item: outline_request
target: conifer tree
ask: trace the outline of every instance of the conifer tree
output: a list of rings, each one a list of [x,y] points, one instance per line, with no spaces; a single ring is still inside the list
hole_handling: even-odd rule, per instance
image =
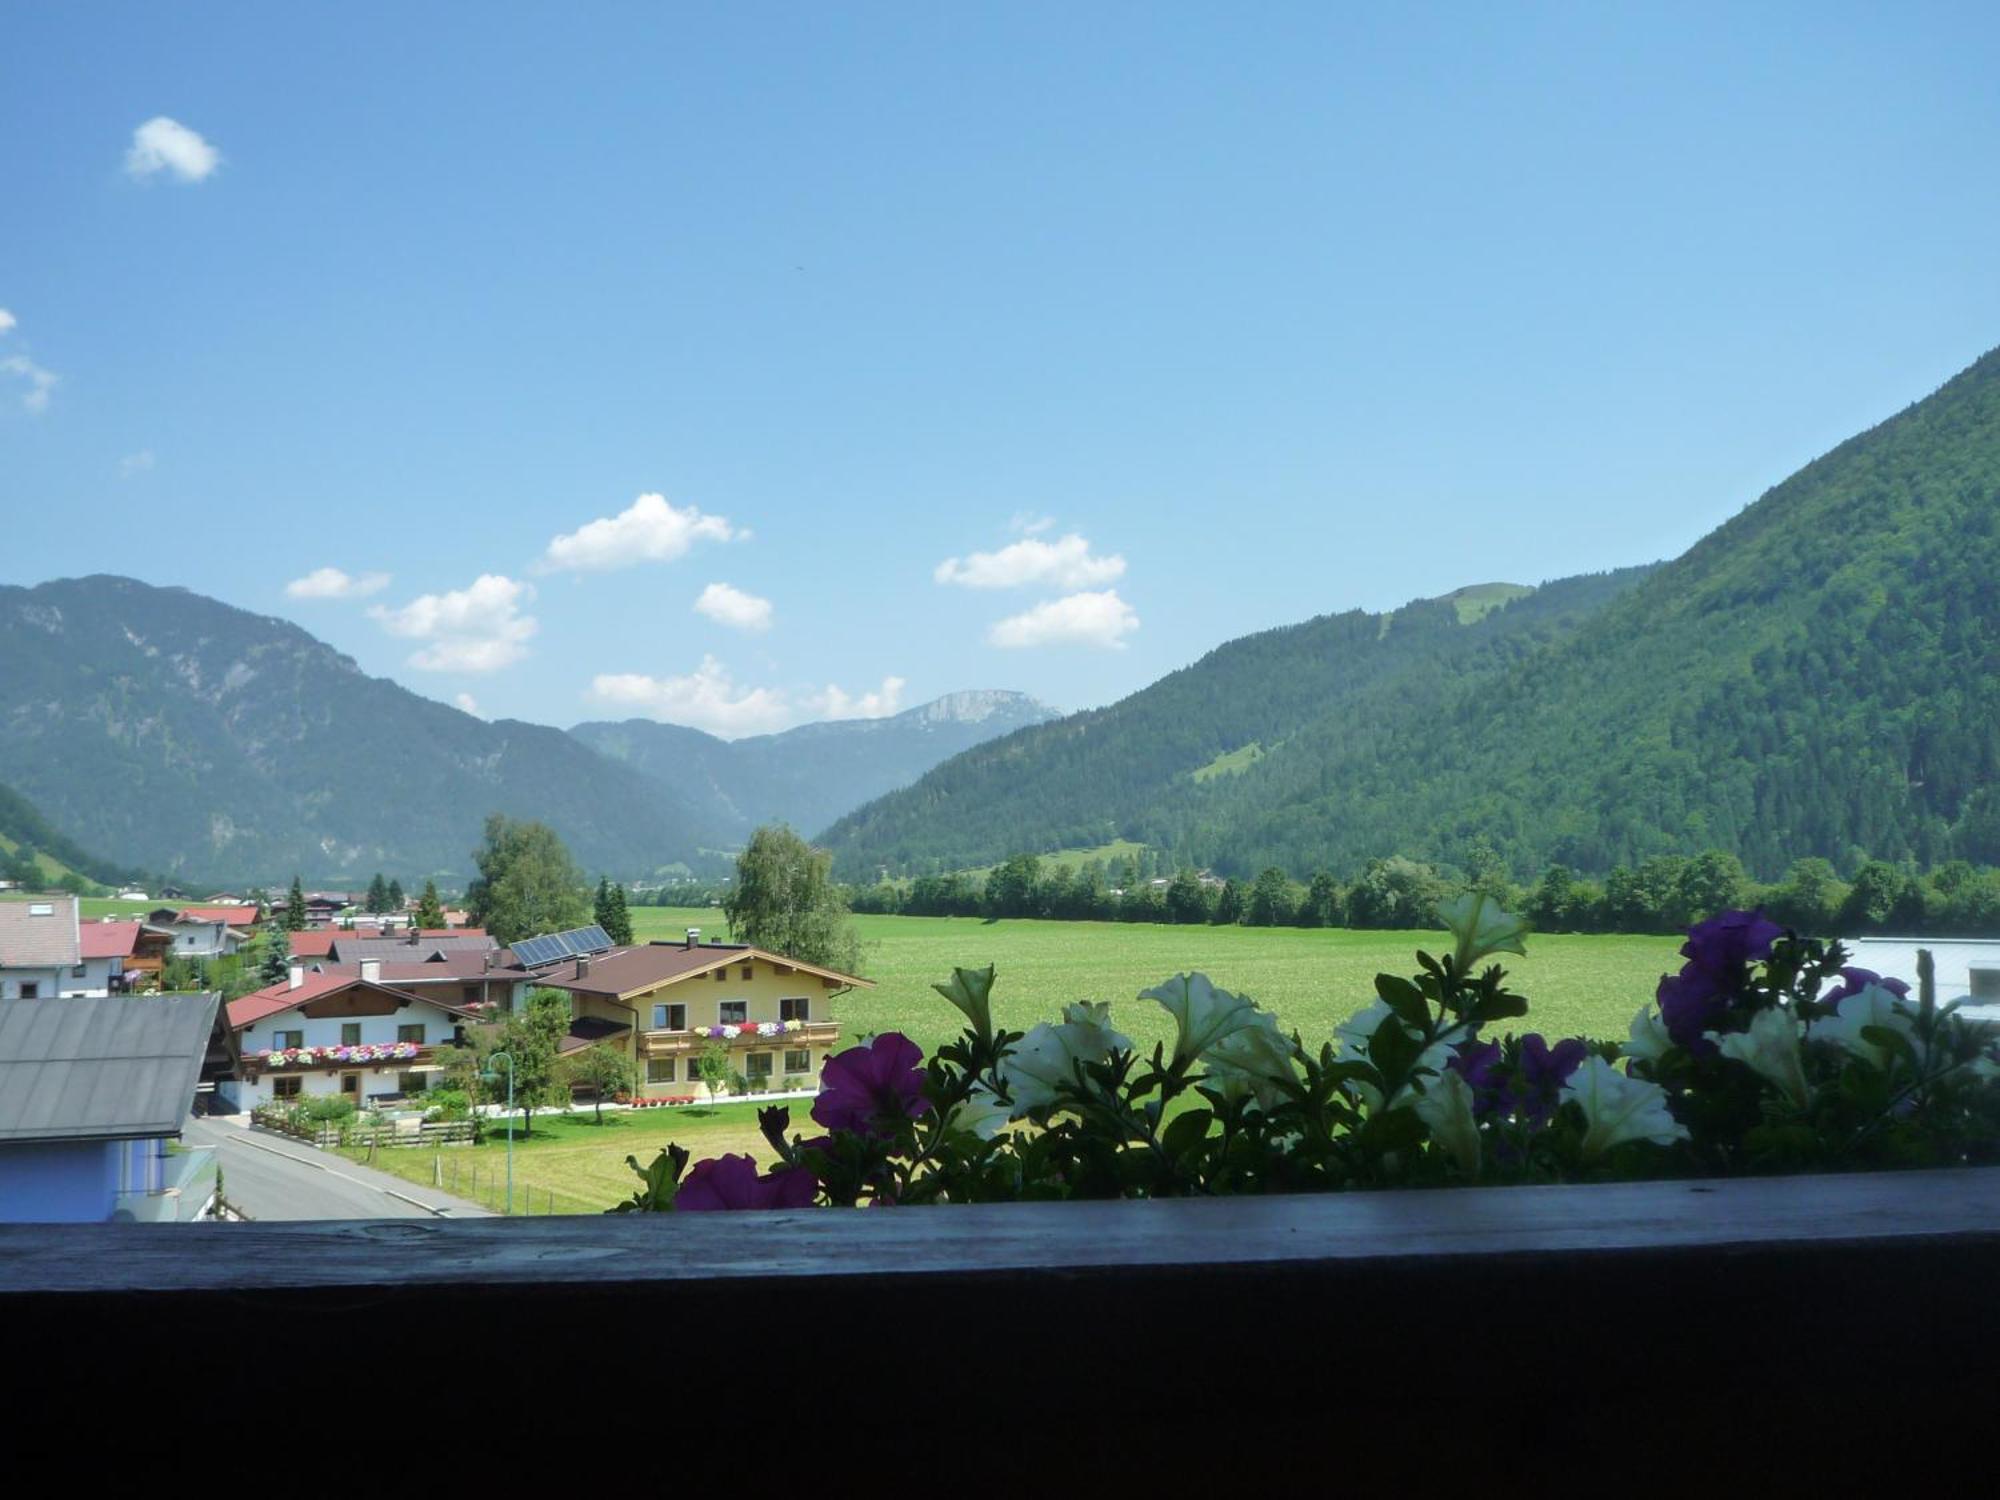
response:
[[[299,876],[295,875],[290,887],[284,912],[280,920],[285,931],[294,932],[303,930],[307,922],[307,914],[304,894]]]
[[[416,924],[420,929],[437,930],[445,928],[447,923],[434,880],[427,880],[416,914]]]

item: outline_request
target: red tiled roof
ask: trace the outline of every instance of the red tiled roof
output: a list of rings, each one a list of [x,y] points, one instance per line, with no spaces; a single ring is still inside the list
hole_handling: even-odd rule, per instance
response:
[[[178,916],[183,920],[205,922],[222,922],[232,926],[252,926],[259,920],[259,907],[247,906],[193,906],[181,908]]]
[[[240,1030],[261,1020],[294,1008],[302,1004],[356,987],[386,991],[402,1000],[419,1001],[458,1016],[476,1017],[476,1013],[461,1006],[400,989],[390,984],[365,981],[353,974],[308,971],[297,988],[291,988],[289,979],[231,1001],[226,1009],[231,1029]]]
[[[330,952],[340,934],[330,930],[301,930],[290,934],[290,952],[293,957],[323,957]]]
[[[487,936],[487,930],[482,927],[447,927],[418,929],[419,936],[435,938],[446,937],[480,937]]]
[[[86,960],[129,956],[133,953],[142,925],[138,920],[129,921],[84,923],[79,926],[80,956]]]

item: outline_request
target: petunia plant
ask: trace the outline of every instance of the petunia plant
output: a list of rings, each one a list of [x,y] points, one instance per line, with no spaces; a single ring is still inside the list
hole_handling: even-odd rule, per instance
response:
[[[1452,940],[1439,955],[1419,951],[1413,975],[1376,975],[1373,998],[1314,1047],[1251,1000],[1189,972],[1140,992],[1172,1020],[1172,1039],[1141,1050],[1117,1027],[1108,1004],[1072,1003],[1023,1034],[994,1025],[994,969],[959,969],[935,990],[966,1019],[964,1031],[927,1058],[910,1038],[888,1032],[828,1059],[811,1113],[816,1135],[793,1133],[788,1108],[765,1108],[758,1119],[774,1160],[767,1172],[746,1155],[696,1163],[677,1145],[637,1172],[644,1185],[621,1210],[771,1208],[1206,1195],[2000,1161],[2000,1054],[1989,1036],[1933,997],[1846,964],[1840,945],[1798,938],[1757,912],[1726,912],[1690,930],[1681,971],[1667,975],[1622,1042],[1503,1030],[1529,1011],[1494,956],[1525,951],[1526,925],[1483,896],[1462,897],[1439,912]]]

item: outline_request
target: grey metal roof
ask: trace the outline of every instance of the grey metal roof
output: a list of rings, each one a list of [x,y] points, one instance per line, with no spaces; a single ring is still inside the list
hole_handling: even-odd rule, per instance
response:
[[[0,1000],[0,1143],[65,1140],[108,1140],[178,1135],[191,1104],[220,997],[216,992],[143,998],[120,996],[91,998]]]
[[[39,896],[27,901],[0,901],[0,968],[33,968],[72,967],[79,963],[78,904],[75,896]]]
[[[440,952],[448,958],[497,949],[499,945],[489,935],[475,937],[443,937],[421,938],[415,945],[404,939],[364,939],[336,938],[332,948],[340,963],[358,962],[363,959],[376,959],[388,963],[425,962]]]

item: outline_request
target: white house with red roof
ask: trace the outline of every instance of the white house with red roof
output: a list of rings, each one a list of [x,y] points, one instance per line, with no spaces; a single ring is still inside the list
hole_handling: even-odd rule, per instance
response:
[[[66,895],[35,898],[29,901],[0,903],[0,999],[103,997],[121,986],[126,961],[138,939],[140,923],[82,923],[78,898]]]
[[[252,934],[260,916],[255,906],[191,906],[183,908],[162,908],[149,915],[148,925],[172,935],[172,956],[186,958],[217,957],[236,953]]]
[[[314,973],[295,963],[285,981],[231,1001],[225,1009],[238,1061],[233,1078],[217,1081],[217,1092],[232,1108],[244,1112],[263,1104],[310,1095],[346,1095],[362,1110],[424,1091],[436,1070],[434,1055],[439,1046],[463,1042],[465,1029],[482,1019],[477,1012],[439,998],[427,998],[385,983],[379,963],[368,961],[354,974]]]

